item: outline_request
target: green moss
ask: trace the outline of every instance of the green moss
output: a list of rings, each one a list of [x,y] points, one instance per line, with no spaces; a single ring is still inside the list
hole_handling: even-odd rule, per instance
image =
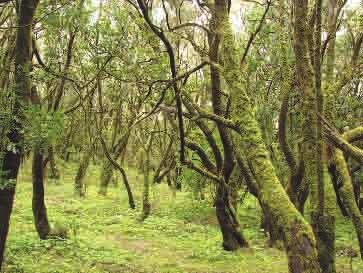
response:
[[[343,154],[341,150],[335,149],[333,153],[333,163],[335,164],[341,178],[342,185],[339,189],[343,200],[343,202],[349,213],[352,219],[360,246],[361,255],[363,258],[363,217],[356,203],[353,189],[352,182],[348,167]]]
[[[256,273],[266,272],[273,273],[288,273],[286,254],[280,250],[266,248],[264,233],[259,230],[261,212],[258,202],[249,195],[238,209],[239,218],[245,234],[252,246],[250,250],[244,250],[233,253],[224,251],[221,247],[221,235],[215,219],[215,213],[211,200],[211,196],[207,196],[209,201],[198,202],[192,199],[190,192],[179,192],[174,199],[167,186],[163,184],[155,188],[150,201],[154,207],[153,214],[141,224],[137,220],[141,209],[142,191],[142,177],[133,169],[127,170],[131,185],[134,190],[138,211],[128,209],[127,193],[111,187],[107,197],[99,197],[97,193],[99,183],[98,179],[101,167],[91,165],[86,178],[89,184],[86,199],[74,199],[73,182],[78,165],[74,164],[67,164],[65,169],[61,168],[61,185],[49,184],[46,190],[47,203],[50,221],[63,223],[68,229],[68,240],[39,240],[34,227],[31,206],[31,170],[27,163],[21,171],[7,248],[5,273],[33,272],[38,273],[66,273],[147,272],[196,272],[221,273],[225,272]],[[343,252],[350,246],[357,250],[357,243],[351,235],[352,226],[349,220],[339,218],[337,237],[339,251]],[[349,259],[345,256],[338,256],[338,268],[349,268]],[[353,265],[355,272],[360,272],[363,268],[363,263],[355,258]]]
[[[250,165],[258,186],[260,202],[264,209],[265,213],[269,214],[275,223],[283,233],[283,236],[289,260],[289,264],[291,272],[320,272],[317,262],[316,242],[310,226],[296,209],[289,199],[277,176],[262,138],[261,132],[254,114],[254,110],[246,91],[243,87],[243,82],[236,56],[236,49],[226,9],[223,5],[224,1],[216,1],[217,22],[219,34],[222,38],[223,44],[224,77],[233,99],[232,114],[233,121],[239,124],[241,129],[241,135],[234,135],[234,142],[238,149],[245,154]]]

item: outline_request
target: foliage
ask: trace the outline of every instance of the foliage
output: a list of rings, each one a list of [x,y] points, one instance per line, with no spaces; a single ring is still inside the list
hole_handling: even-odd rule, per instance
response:
[[[37,147],[45,151],[46,151],[48,147],[57,143],[60,139],[64,131],[64,115],[59,112],[54,112],[50,113],[42,109],[38,106],[34,105],[30,105],[24,112],[25,118],[25,122],[23,123],[23,127],[25,138],[25,147],[31,148],[32,147]]]

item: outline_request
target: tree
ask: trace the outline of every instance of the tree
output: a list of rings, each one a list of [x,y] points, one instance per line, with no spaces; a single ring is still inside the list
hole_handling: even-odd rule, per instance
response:
[[[31,67],[32,30],[34,17],[39,0],[31,0],[29,1],[21,1],[17,13],[18,18],[16,38],[15,55],[15,65],[14,94],[13,92],[14,102],[12,112],[11,128],[8,128],[7,137],[12,148],[5,152],[2,160],[1,177],[0,202],[1,219],[0,220],[0,268],[3,262],[6,239],[8,233],[10,216],[12,211],[13,202],[14,198],[16,181],[23,149],[22,144],[23,137],[22,134],[22,123],[24,119],[23,111],[30,101],[31,83],[30,73]]]

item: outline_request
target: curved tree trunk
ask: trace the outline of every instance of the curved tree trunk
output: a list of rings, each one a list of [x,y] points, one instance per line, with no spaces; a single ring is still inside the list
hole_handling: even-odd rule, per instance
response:
[[[123,182],[127,192],[129,204],[130,208],[135,209],[135,204],[132,191],[125,171],[122,167],[120,170],[123,178]]]
[[[102,137],[100,139],[102,147],[107,158],[109,163],[114,167],[118,169],[121,173],[123,177],[123,181],[126,189],[127,191],[129,203],[130,208],[133,209],[135,208],[135,204],[131,188],[127,178],[126,172],[124,170],[111,156],[111,155],[107,149],[106,143]]]
[[[337,172],[336,167],[334,164],[330,164],[329,169],[329,171],[333,185],[336,196],[338,206],[341,212],[342,216],[347,217],[350,215],[344,205],[344,203],[341,196],[340,189],[342,185],[339,185],[338,182],[338,176]]]
[[[116,162],[119,158],[124,152],[128,143],[128,140],[131,132],[130,131],[130,124],[129,126],[126,133],[121,137],[118,143],[112,149],[112,151],[108,151],[106,143],[102,137],[101,142],[102,146],[107,158],[104,162],[101,174],[101,179],[99,193],[101,195],[105,195],[107,194],[107,190],[113,174],[113,171],[114,167],[118,169],[120,169],[121,165],[120,167],[117,162]]]
[[[356,202],[353,188],[350,174],[343,154],[341,150],[336,149],[333,153],[333,161],[335,164],[342,181],[342,185],[339,189],[340,194],[344,205],[352,219],[356,232],[359,243],[360,249],[361,258],[363,259],[363,217]]]
[[[301,214],[304,214],[304,208],[308,195],[308,182],[304,178],[304,163],[302,159],[296,160],[290,147],[287,141],[286,129],[288,109],[288,103],[290,95],[291,90],[291,86],[290,79],[285,79],[282,86],[282,102],[280,111],[279,115],[278,136],[280,147],[290,170],[290,175],[286,190],[291,200]],[[286,50],[283,46],[282,50],[284,58],[283,63],[286,67]],[[289,73],[286,70],[285,73]]]
[[[311,211],[311,224],[317,241],[318,259],[322,272],[327,273],[335,273],[335,217],[336,203],[334,193],[328,172],[326,144],[322,136],[322,123],[318,118],[318,114],[324,115],[324,99],[321,84],[321,44],[322,26],[321,28],[322,0],[315,1],[314,11],[309,21],[308,14],[309,7],[307,0],[294,1],[294,16],[295,20],[294,29],[294,48],[297,78],[298,87],[301,93],[302,105],[301,103],[303,145],[302,149],[303,155],[305,174],[305,178],[309,183]],[[308,24],[308,22],[315,22],[315,24]]]
[[[248,247],[247,241],[244,237],[240,229],[236,214],[235,213],[230,202],[230,194],[228,191],[227,184],[229,188],[230,179],[234,168],[234,158],[232,136],[228,128],[223,124],[217,123],[217,126],[221,142],[223,146],[223,160],[216,160],[216,166],[220,171],[226,184],[224,185],[217,185],[217,190],[215,202],[217,218],[220,226],[223,238],[223,242],[222,245],[225,250],[233,251],[241,248]],[[222,84],[220,71],[212,65],[210,69],[211,86],[213,113],[217,115],[223,117],[229,114],[225,109],[227,109],[227,103],[223,101],[222,94]],[[216,63],[220,63],[220,49],[222,41],[222,36],[219,29],[220,11],[216,0],[216,5],[210,21],[210,28],[213,34],[208,36],[209,50],[209,57],[212,62]]]
[[[224,77],[231,94],[233,103],[231,116],[234,122],[240,126],[239,134],[234,134],[234,151],[242,156],[241,157],[245,156],[256,182],[258,189],[258,199],[265,213],[271,216],[272,221],[281,229],[282,235],[286,250],[289,264],[290,273],[320,273],[315,237],[310,226],[305,220],[292,203],[286,193],[277,176],[265,145],[263,141],[260,129],[254,113],[253,107],[246,91],[243,86],[243,80],[241,76],[240,67],[236,60],[237,52],[229,20],[227,4],[225,0],[215,0],[216,20],[217,28],[222,39],[223,43]]]

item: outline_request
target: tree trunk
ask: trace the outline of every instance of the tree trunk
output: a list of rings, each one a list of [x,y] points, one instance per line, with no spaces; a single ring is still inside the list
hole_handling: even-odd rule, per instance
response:
[[[59,170],[58,169],[56,163],[54,151],[54,147],[52,146],[50,146],[48,150],[48,155],[50,167],[49,177],[50,179],[59,180],[60,178]]]
[[[108,161],[108,162],[103,163],[105,164],[109,163],[111,167],[113,167],[117,169],[121,172],[123,179],[124,184],[127,191],[129,203],[130,208],[133,209],[135,208],[135,204],[133,196],[130,185],[129,184],[126,173],[122,167],[113,159],[111,155],[107,149],[106,144],[103,138],[101,137],[100,139],[103,149]],[[107,191],[107,187],[103,189],[106,189]],[[102,189],[103,188],[99,189],[102,190]],[[102,193],[103,192],[99,193],[102,194]]]
[[[33,195],[32,200],[32,208],[35,226],[38,233],[40,239],[46,239],[50,232],[50,227],[48,219],[47,214],[44,197],[44,167],[43,169],[44,162],[43,158],[42,149],[43,143],[36,143],[33,148],[32,174]],[[41,102],[35,86],[33,86],[31,90],[31,101],[33,105],[41,109]]]
[[[173,139],[170,139],[169,143],[166,149],[163,153],[163,156],[159,164],[159,165],[154,174],[153,183],[153,184],[157,183],[161,183],[162,179],[165,174],[162,172],[163,168],[168,167],[167,160],[168,162],[169,155],[172,150],[172,146],[174,142]]]
[[[230,203],[229,199],[229,195],[227,190],[223,185],[218,185],[217,188],[216,198],[215,202],[217,218],[220,226],[223,238],[223,248],[228,251],[233,251],[242,248],[248,247],[249,245],[247,241],[243,236],[239,228],[239,223],[236,217],[235,212]]]
[[[359,207],[359,203],[361,192],[361,188],[360,181],[356,181],[351,174],[352,179],[353,189],[355,197],[356,202]]]
[[[113,174],[113,167],[111,163],[107,160],[103,163],[103,165],[101,173],[101,177],[100,188],[98,193],[101,195],[102,195],[106,196],[108,187],[109,184]]]
[[[120,166],[118,166],[117,161],[119,158],[125,151],[127,145],[130,134],[130,124],[126,132],[119,141],[119,143],[115,145],[112,149],[112,151],[108,151],[106,145],[106,144],[103,139],[101,141],[104,151],[108,153],[106,154],[107,158],[105,162],[103,164],[103,168],[101,174],[101,179],[99,193],[101,195],[106,195],[109,184],[113,174],[113,170],[115,166],[118,170]]]
[[[256,181],[258,189],[258,199],[264,211],[281,230],[288,258],[290,273],[320,273],[320,269],[317,254],[315,237],[310,226],[297,210],[290,200],[277,176],[271,161],[260,131],[259,125],[256,119],[252,103],[244,87],[239,64],[236,60],[238,53],[235,44],[229,20],[227,4],[225,0],[215,0],[215,6],[217,22],[217,27],[223,40],[224,77],[231,94],[233,100],[232,111],[231,115],[234,123],[240,126],[239,133],[234,135],[234,151],[243,158],[245,156]]]
[[[342,151],[335,149],[333,152],[333,161],[342,180],[342,185],[339,189],[345,209],[346,207],[352,219],[355,229],[359,243],[360,249],[361,258],[363,259],[363,216],[360,211],[359,207],[358,207],[356,202],[354,193],[350,174]]]
[[[70,161],[69,160],[70,153],[68,150],[68,149],[71,144],[73,132],[74,120],[72,119],[71,121],[69,130],[68,130],[64,140],[64,142],[62,150],[61,155],[60,155],[62,159],[66,162]]]
[[[135,209],[135,204],[132,191],[126,173],[124,169],[120,168],[121,173],[123,178],[123,182],[127,192],[129,205],[131,209]]]
[[[0,178],[2,178],[0,192],[0,212],[1,210],[0,219],[0,271],[3,262],[5,247],[6,239],[8,234],[10,217],[12,210],[13,203],[15,192],[15,185],[18,173],[20,162],[20,155],[17,153],[7,152],[3,159],[2,170],[5,174]]]
[[[217,123],[218,131],[223,148],[223,160],[218,160],[216,157],[216,166],[218,170],[222,175],[226,185],[217,185],[217,190],[215,202],[217,219],[219,223],[223,238],[223,248],[226,250],[232,251],[249,246],[242,233],[239,229],[239,225],[236,214],[232,207],[230,200],[230,193],[226,187],[230,187],[231,177],[234,167],[234,157],[231,131],[223,124]],[[209,57],[212,62],[219,63],[222,58],[220,55],[220,49],[223,39],[220,27],[221,12],[224,11],[217,9],[223,7],[216,2],[216,5],[210,21],[210,28],[213,34],[208,36],[209,50]],[[223,101],[222,88],[222,75],[218,69],[211,64],[210,69],[211,86],[213,113],[221,117],[225,117],[226,115],[227,103]],[[223,4],[227,4],[225,0]]]
[[[144,162],[143,163],[144,181],[143,186],[143,191],[142,208],[141,221],[144,221],[150,214],[151,205],[150,202],[149,198],[150,194],[150,183],[149,179],[150,167],[150,158],[149,151],[150,147],[148,147],[145,153],[146,158]],[[151,139],[150,142],[149,146],[151,146]]]
[[[24,118],[22,113],[23,109],[29,102],[31,86],[30,70],[31,68],[31,44],[32,36],[31,32],[35,11],[38,4],[39,0],[30,0],[26,1],[21,1],[19,8],[18,19],[18,26],[22,26],[17,29],[16,47],[15,54],[15,101],[12,111],[12,119],[11,123],[12,127],[8,137],[10,142],[15,145],[15,150],[5,152],[1,162],[1,169],[0,206],[0,271],[2,266],[6,241],[8,233],[10,217],[12,210],[16,184],[22,151],[21,142],[23,137],[21,131],[21,126],[20,121]]]
[[[276,248],[280,249],[283,242],[282,233],[279,227],[274,222],[272,217],[265,213],[264,212],[261,218],[261,223],[260,227],[264,229],[265,233],[267,231],[269,235],[268,246],[272,248]]]
[[[50,232],[50,226],[48,221],[47,212],[44,199],[44,185],[43,162],[43,156],[39,148],[34,149],[32,168],[33,192],[32,207],[35,225],[37,231],[40,239],[46,239]]]
[[[311,223],[317,241],[318,259],[322,272],[327,273],[335,273],[335,214],[336,204],[331,181],[328,172],[327,165],[326,144],[323,139],[322,134],[322,123],[318,118],[318,113],[324,115],[324,102],[321,84],[321,10],[322,0],[315,1],[314,23],[314,29],[308,23],[308,0],[299,1],[294,1],[294,16],[295,20],[294,29],[294,48],[298,88],[300,89],[302,101],[301,108],[302,118],[303,154],[305,179],[309,182],[311,213]],[[309,40],[314,35],[314,46]],[[309,54],[309,47],[314,49]]]
[[[93,148],[91,143],[88,149],[87,148],[80,163],[75,180],[75,185],[74,183],[75,189],[75,195],[80,197],[84,197],[86,193],[86,186],[83,181],[86,174],[86,172],[89,166],[90,161],[93,155]]]
[[[342,216],[347,217],[350,215],[344,205],[344,203],[342,200],[341,194],[340,193],[340,189],[341,185],[338,185],[338,176],[337,172],[336,167],[334,164],[330,164],[329,169],[329,171],[334,189],[338,206],[342,214]]]

